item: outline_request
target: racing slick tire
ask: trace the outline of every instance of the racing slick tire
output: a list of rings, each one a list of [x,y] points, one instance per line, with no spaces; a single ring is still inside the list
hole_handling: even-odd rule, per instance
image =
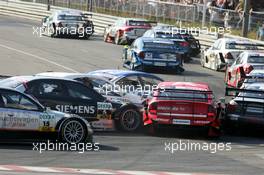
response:
[[[104,42],[108,42],[109,38],[109,35],[106,31],[105,29],[104,34],[104,39],[103,37]]]
[[[134,132],[140,129],[142,125],[142,118],[140,113],[136,108],[132,107],[125,107],[120,111],[119,116],[118,128],[126,132]]]
[[[88,134],[87,128],[86,128],[84,123],[81,120],[77,119],[70,119],[66,121],[62,125],[60,133],[61,140],[67,143],[81,143],[92,142],[92,136],[89,137]]]
[[[114,43],[117,45],[118,45],[122,44],[120,43],[120,39],[119,32],[115,35],[114,39]]]

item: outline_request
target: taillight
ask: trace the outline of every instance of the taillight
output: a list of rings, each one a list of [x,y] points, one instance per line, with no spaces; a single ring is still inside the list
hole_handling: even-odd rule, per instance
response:
[[[208,108],[208,112],[207,116],[210,117],[214,117],[216,113],[216,110],[214,106],[213,105],[209,105]]]
[[[138,55],[139,58],[144,59],[145,57],[145,53],[143,52],[139,52]]]
[[[248,74],[254,69],[252,65],[248,64],[244,65],[243,67],[245,74]]]
[[[152,102],[149,106],[148,110],[150,114],[155,115],[157,114],[157,104],[155,101],[153,104]]]
[[[60,21],[58,24],[57,22],[57,27],[63,27],[62,23]]]
[[[234,101],[230,101],[230,102],[227,106],[227,111],[230,112],[235,112],[237,110],[238,106],[238,104]]]
[[[225,57],[223,58],[228,59],[233,59],[233,57],[231,53],[229,52],[223,56]]]
[[[180,46],[184,47],[188,47],[189,45],[189,43],[187,42],[182,42],[181,41]]]
[[[124,32],[123,30],[119,30],[118,32],[119,36],[122,36]]]

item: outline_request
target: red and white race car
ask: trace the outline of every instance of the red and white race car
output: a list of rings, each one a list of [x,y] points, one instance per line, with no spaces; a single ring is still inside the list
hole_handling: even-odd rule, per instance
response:
[[[250,74],[253,69],[256,70],[263,70],[264,68],[264,52],[256,51],[246,51],[242,53],[241,53],[232,65],[227,67],[225,80],[226,84],[230,87],[240,88],[243,83],[245,78]]]
[[[215,104],[213,93],[207,84],[203,83],[183,82],[163,82],[158,85],[158,87],[153,93],[152,97],[146,100],[146,102],[143,114],[144,125],[149,127],[149,131],[156,133],[158,128],[165,125],[176,126],[201,127],[208,129],[208,136],[215,137],[220,136],[220,124],[218,116],[218,110],[216,102]]]
[[[145,32],[146,31],[152,28],[152,25],[150,24],[156,24],[156,22],[152,22],[144,19],[132,18],[119,18],[114,24],[107,26],[104,32],[104,41],[107,42],[112,42],[116,44],[131,44],[133,41],[139,37],[141,37]]]

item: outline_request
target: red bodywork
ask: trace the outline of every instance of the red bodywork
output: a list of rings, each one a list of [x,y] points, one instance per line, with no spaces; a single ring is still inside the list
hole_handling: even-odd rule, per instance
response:
[[[243,83],[246,76],[248,74],[254,69],[252,65],[248,64],[239,64],[233,67],[228,67],[226,70],[225,81],[227,85],[227,86],[231,87],[240,88]]]
[[[153,96],[151,99],[147,99],[143,115],[144,125],[156,124],[175,125],[203,126],[208,126],[219,130],[220,124],[219,120],[217,116],[217,108],[213,98],[213,94],[208,85],[204,83],[180,82],[163,82],[158,85],[157,90],[153,92]]]

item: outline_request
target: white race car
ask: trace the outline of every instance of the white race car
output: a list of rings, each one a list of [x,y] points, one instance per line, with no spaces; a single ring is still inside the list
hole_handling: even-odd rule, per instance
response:
[[[90,125],[86,120],[82,118],[77,115],[73,115],[51,110],[45,108],[36,100],[29,96],[25,94],[12,89],[6,88],[0,88],[0,137],[6,139],[15,138],[16,140],[21,139],[28,139],[37,140],[47,138],[56,140],[58,139],[64,142],[71,143],[77,143],[92,142],[92,134],[93,132]]]
[[[203,50],[202,49],[201,56],[201,66],[206,67],[217,71],[224,70],[226,69],[226,65],[231,65],[236,59],[238,55],[242,52],[246,50],[260,50],[263,46],[252,42],[248,40],[242,40],[226,38],[223,38],[216,40],[214,44],[210,47]]]

